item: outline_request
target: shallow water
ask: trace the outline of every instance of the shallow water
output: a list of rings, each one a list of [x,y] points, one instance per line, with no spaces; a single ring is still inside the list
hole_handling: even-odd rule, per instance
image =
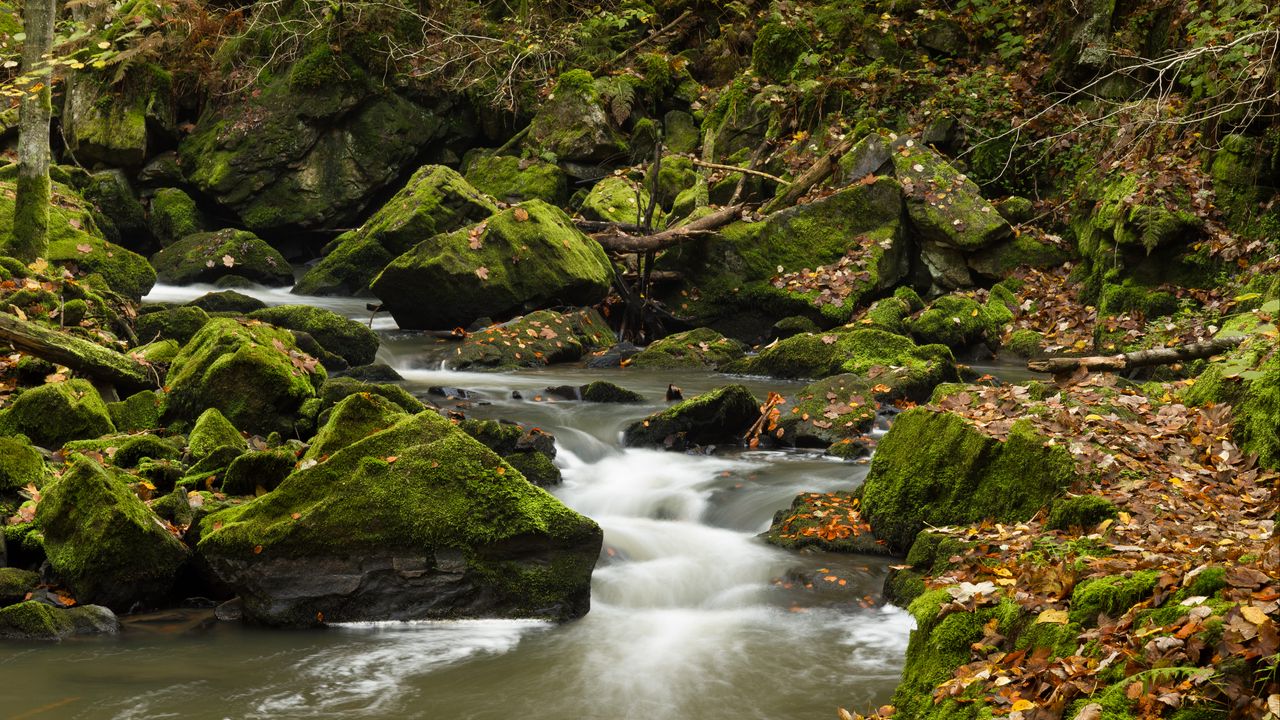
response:
[[[710,374],[564,368],[498,374],[460,373],[417,367],[423,338],[387,329],[381,358],[401,370],[408,390],[426,398],[432,386],[466,388],[468,415],[533,423],[556,435],[565,483],[554,491],[564,502],[601,523],[606,547],[593,579],[592,610],[583,620],[560,625],[531,621],[484,621],[347,625],[322,631],[276,632],[215,623],[184,633],[138,628],[111,639],[76,639],[53,646],[0,646],[0,718],[528,718],[670,719],[830,718],[837,706],[863,708],[888,702],[895,686],[912,621],[901,609],[864,606],[863,596],[878,596],[890,560],[823,553],[791,554],[763,544],[756,536],[798,492],[849,489],[861,482],[866,465],[837,462],[810,453],[750,452],[706,456],[622,448],[618,437],[625,424],[663,406],[666,383],[675,381],[689,395],[729,381]],[[645,394],[645,404],[625,406],[550,400],[546,386],[581,383],[604,378]],[[363,301],[324,298],[316,303],[367,320]],[[149,299],[188,300],[206,290],[159,288]],[[746,380],[758,392],[796,387],[779,381]],[[261,291],[258,296],[271,303],[298,301],[282,291]]]

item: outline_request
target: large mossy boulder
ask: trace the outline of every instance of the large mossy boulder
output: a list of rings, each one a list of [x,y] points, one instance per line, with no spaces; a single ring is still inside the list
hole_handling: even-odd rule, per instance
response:
[[[984,341],[993,342],[998,339],[998,327],[993,318],[994,312],[988,312],[986,307],[973,298],[957,295],[945,295],[934,300],[925,311],[915,318],[906,322],[912,336],[920,343],[945,345],[954,349],[961,349]]]
[[[862,511],[878,538],[886,541],[895,553],[906,553],[918,532],[926,527],[973,523],[986,519],[1008,522],[1026,521],[1078,479],[1073,458],[1062,445],[1050,445],[1026,423],[1015,423],[1005,441],[993,438],[961,416],[918,407],[900,414],[878,446],[863,490]]]
[[[216,408],[208,408],[198,417],[188,437],[187,445],[192,459],[198,462],[209,456],[222,447],[231,447],[242,452],[248,448],[247,442],[233,424]]]
[[[994,207],[982,197],[977,184],[948,164],[944,158],[929,148],[913,143],[901,147],[893,156],[895,171],[907,197],[907,213],[913,226],[923,241],[954,250],[969,252],[985,249],[1012,236],[1012,228]]]
[[[37,509],[36,520],[43,533],[44,547],[53,570],[64,580],[80,602],[101,604],[118,611],[128,611],[137,603],[149,605],[164,600],[172,589],[180,569],[188,559],[189,551],[126,486],[112,479],[103,468],[91,459],[80,456],[72,460],[69,470],[58,480],[47,486]]]
[[[612,346],[618,339],[600,313],[593,309],[585,309],[562,313],[550,310],[541,310],[470,334],[460,343],[442,343],[426,348],[422,355],[422,361],[438,366],[442,364],[452,369],[513,369],[519,367],[536,367],[580,360],[589,352]]]
[[[0,609],[0,639],[23,641],[57,641],[72,635],[107,634],[118,632],[120,625],[111,609],[98,605],[84,605],[68,608],[58,608],[36,600],[29,600]]]
[[[531,201],[502,212],[479,225],[427,239],[390,263],[372,283],[374,293],[403,329],[448,329],[467,326],[482,317],[501,319],[549,305],[591,305],[603,299],[611,284],[613,269],[601,246],[582,234],[563,211],[540,201]]]
[[[155,138],[148,131],[148,126],[171,129],[173,124],[172,80],[168,73],[154,64],[140,63],[133,66],[121,83],[112,82],[106,75],[89,72],[78,73],[68,82],[62,116],[63,135],[69,149],[79,161],[89,166],[96,162],[115,167],[140,167],[145,159],[149,142]]]
[[[441,93],[433,96],[438,106],[428,109],[395,93],[376,89],[351,62],[345,70],[334,67],[342,60],[323,43],[286,73],[280,73],[241,102],[230,103],[206,113],[180,148],[181,163],[188,179],[200,192],[235,212],[249,229],[257,231],[296,227],[314,229],[338,227],[358,216],[367,204],[400,176],[427,145],[469,131],[468,113],[454,106],[455,99]],[[332,69],[327,79],[312,70],[325,67]]]
[[[725,443],[738,444],[751,425],[761,416],[760,403],[747,388],[741,385],[728,385],[683,401],[631,425],[624,430],[624,444],[632,446],[664,447],[671,450],[681,450],[691,447]]]
[[[593,164],[625,158],[626,146],[604,106],[592,75],[584,70],[572,70],[561,75],[553,92],[542,105],[531,123],[528,143],[542,152],[552,154],[558,161]]]
[[[939,383],[956,380],[955,362],[950,349],[940,345],[916,345],[910,338],[871,328],[843,328],[824,333],[802,333],[783,340],[752,357],[730,366],[730,371],[748,374],[800,379],[818,379],[838,374],[847,373],[874,378],[881,382],[891,380],[907,394],[926,393]]]
[[[349,395],[338,402],[332,409],[325,424],[311,441],[303,460],[321,460],[368,436],[386,429],[408,416],[407,412],[389,400],[375,394],[362,392]]]
[[[204,217],[193,199],[183,190],[175,188],[161,188],[156,190],[150,201],[149,225],[151,232],[161,246],[168,246],[190,235],[207,231]]]
[[[555,205],[562,204],[568,197],[568,180],[566,175],[558,166],[535,159],[503,155],[493,155],[485,154],[473,159],[466,169],[465,178],[472,186],[502,202],[513,204],[536,199]]]
[[[305,305],[282,305],[251,312],[249,318],[264,321],[283,328],[307,333],[324,349],[341,357],[352,366],[366,365],[374,361],[379,344],[378,335],[365,325],[347,318],[331,310]]]
[[[482,221],[498,210],[496,205],[455,171],[444,166],[430,165],[419,169],[399,192],[376,212],[356,231],[345,233],[335,240],[327,254],[299,280],[293,292],[307,295],[360,294],[368,292],[370,283],[380,270],[395,258],[434,236]]]
[[[135,194],[129,179],[121,170],[106,170],[92,173],[82,184],[83,197],[92,204],[98,226],[107,240],[115,244],[135,249],[141,248],[150,242],[150,232],[147,225],[145,211]]]
[[[302,404],[314,397],[326,374],[315,360],[298,350],[291,333],[256,321],[241,322],[230,318],[217,318],[205,325],[171,363],[166,380],[169,393],[166,415],[169,419],[193,420],[209,408],[216,408],[239,429],[264,436],[274,431],[292,434],[295,418]]]
[[[276,250],[252,232],[230,229],[190,235],[167,246],[151,258],[161,282],[182,285],[214,282],[223,276],[235,275],[269,286],[287,286],[293,283],[292,269],[286,259]]]
[[[623,177],[611,176],[603,179],[594,185],[582,203],[580,211],[584,218],[598,221],[624,223],[635,225],[641,225],[650,202],[650,195],[647,190]]]
[[[561,620],[582,616],[589,608],[591,574],[603,541],[600,527],[525,480],[511,465],[433,412],[414,415],[341,449],[319,463],[296,472],[273,491],[242,506],[227,509],[202,519],[198,553],[218,577],[241,596],[247,621],[275,626],[308,626],[330,622],[475,617],[538,617]]]
[[[183,306],[175,308],[159,309],[139,315],[135,323],[135,330],[139,339],[148,345],[169,340],[182,344],[188,342],[210,319],[209,314],[199,307],[189,306]],[[139,350],[135,349],[133,353],[137,354]]]
[[[5,436],[0,438],[0,495],[9,494],[31,485],[39,488],[52,476],[47,467],[43,456],[33,447],[21,437]]]
[[[700,328],[674,334],[656,341],[632,358],[631,366],[638,368],[659,368],[664,369],[687,368],[719,368],[743,357],[745,353],[742,344],[708,328]]]
[[[0,416],[0,435],[24,435],[37,445],[56,450],[69,441],[94,438],[116,431],[106,405],[98,392],[88,380],[74,379],[65,382],[48,384],[25,391],[14,400],[7,412]]]

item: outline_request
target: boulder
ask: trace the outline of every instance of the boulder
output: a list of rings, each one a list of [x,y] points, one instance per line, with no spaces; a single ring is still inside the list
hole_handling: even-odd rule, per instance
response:
[[[68,148],[79,161],[91,167],[95,162],[116,167],[140,167],[145,159],[148,146],[148,120],[173,126],[173,110],[168,100],[172,96],[171,77],[156,65],[141,63],[134,66],[125,82],[118,86],[101,76],[90,73],[79,73],[68,83],[62,118],[63,132]]]
[[[857,509],[859,501],[857,493],[836,492],[832,493],[805,493],[794,498],[791,507],[776,512],[770,527],[762,536],[769,544],[791,550],[816,549],[824,551],[879,555],[888,554],[884,544],[877,541],[858,514]]]
[[[1015,423],[1005,441],[995,439],[959,415],[917,407],[900,414],[877,447],[863,490],[862,511],[877,537],[887,542],[893,553],[906,553],[918,532],[926,527],[973,523],[988,519],[1004,522],[1027,521],[1077,478],[1074,461],[1063,445],[1050,445],[1025,422]]]
[[[428,406],[400,386],[390,383],[372,383],[349,377],[332,377],[325,381],[320,390],[321,409],[320,413],[321,421],[325,421],[325,413],[330,412],[333,406],[352,395],[360,393],[377,395],[393,403],[408,414],[416,414],[428,409]]]
[[[738,445],[750,426],[762,415],[758,401],[747,388],[741,385],[728,385],[683,401],[631,425],[624,432],[624,443],[629,446],[645,446],[664,447],[671,450],[681,450],[694,446],[724,443]]]
[[[530,200],[541,200],[554,205],[562,205],[568,198],[568,180],[566,175],[557,165],[530,158],[523,158],[507,155],[494,155],[484,154],[472,160],[465,172],[465,180],[480,191],[508,204],[515,204]]]
[[[7,412],[0,416],[0,435],[24,435],[37,445],[56,450],[67,442],[80,439],[95,438],[116,431],[109,412],[99,393],[88,380],[74,379],[68,381],[40,386],[25,391],[14,400]]]
[[[297,471],[273,491],[241,506],[226,509],[203,518],[197,551],[214,573],[241,597],[246,621],[277,626],[308,626],[331,622],[478,617],[538,617],[561,620],[581,616],[589,607],[591,573],[603,541],[599,527],[527,481],[508,463],[433,412],[414,415],[341,449],[316,464]]]
[[[108,634],[119,632],[119,622],[110,609],[97,605],[85,605],[68,608],[57,608],[36,600],[30,600],[0,609],[0,639],[24,641],[43,641],[60,640],[71,635],[90,634]]]
[[[581,215],[589,220],[624,223],[636,225],[641,223],[650,202],[650,195],[647,190],[623,177],[611,176],[601,180],[594,185],[584,200],[580,209]]]
[[[434,236],[479,222],[497,211],[497,206],[455,171],[444,166],[430,165],[418,170],[404,187],[357,230],[343,234],[332,243],[326,255],[300,278],[293,292],[306,295],[363,294],[381,269],[395,258]]]
[[[181,439],[179,435],[177,441],[166,440],[152,434],[140,434],[127,436],[121,441],[115,453],[111,457],[110,464],[120,468],[136,468],[145,460],[161,460],[176,459],[180,453]]]
[[[907,141],[893,156],[895,171],[907,197],[907,213],[913,226],[921,239],[943,247],[966,252],[980,251],[1012,236],[1012,228],[994,207],[982,197],[977,184],[951,166],[938,154],[929,148]]]
[[[572,70],[561,75],[553,92],[541,105],[531,124],[527,142],[540,151],[550,153],[560,162],[593,164],[625,159],[626,146],[603,105],[593,76],[585,70]]]
[[[616,336],[598,312],[590,308],[564,313],[542,310],[469,334],[462,343],[442,343],[427,349],[421,356],[421,361],[437,367],[442,363],[454,370],[482,368],[489,369],[510,369],[518,367],[539,367],[556,363],[577,361],[590,351],[611,346],[617,342]]]
[[[119,170],[107,170],[94,173],[83,183],[83,197],[92,204],[96,221],[105,238],[111,242],[135,250],[140,250],[149,244],[151,239],[145,212],[125,174]]]
[[[216,408],[211,407],[199,415],[188,437],[187,444],[192,459],[197,462],[204,459],[222,447],[231,447],[242,451],[248,448],[247,442],[231,422]]]
[[[233,290],[222,290],[207,293],[187,303],[187,307],[195,307],[211,313],[235,313],[246,314],[267,308],[265,303],[258,299]]]
[[[448,329],[468,326],[479,317],[508,318],[528,310],[552,304],[589,305],[602,300],[610,288],[613,269],[601,246],[578,231],[564,211],[539,201],[532,201],[499,213],[478,226],[432,237],[390,263],[372,283],[372,290],[403,329]]]
[[[518,470],[532,483],[541,487],[549,487],[560,484],[562,480],[560,469],[554,464],[556,449],[554,437],[536,427],[530,428],[516,423],[488,420],[463,420],[457,427],[496,453]]]
[[[297,459],[292,451],[283,448],[279,449],[246,452],[234,459],[227,468],[222,478],[221,491],[231,495],[253,495],[274,490],[296,467]]]
[[[156,190],[150,201],[149,225],[151,232],[162,247],[166,247],[188,236],[209,230],[205,222],[203,215],[192,198],[183,190],[175,188],[161,188]]]
[[[166,598],[189,554],[188,549],[162,526],[156,517],[126,486],[111,479],[101,466],[89,458],[77,456],[60,479],[47,486],[37,507],[36,520],[44,535],[44,546],[53,569],[66,583],[80,602],[101,604],[118,611],[127,611],[137,603],[153,604]]]
[[[942,344],[957,350],[985,341],[992,342],[998,340],[997,325],[984,305],[971,297],[956,295],[945,295],[934,300],[925,311],[915,318],[907,322],[911,335],[922,344]]]
[[[841,328],[825,333],[803,333],[781,341],[752,357],[726,368],[732,372],[788,378],[821,378],[843,373],[850,373],[873,378],[880,382],[891,380],[903,388],[903,392],[926,393],[939,383],[956,379],[955,361],[949,348],[938,345],[918,346],[908,338],[872,328]]]
[[[241,430],[264,436],[274,431],[292,434],[294,418],[304,401],[316,396],[316,391],[325,378],[325,373],[315,360],[298,350],[290,332],[253,321],[242,323],[230,318],[216,318],[205,325],[171,363],[165,383],[169,390],[166,418],[192,420],[209,408],[217,408],[233,425]]]
[[[35,590],[40,583],[40,576],[38,572],[11,567],[0,566],[0,607],[20,602],[26,597],[27,593]]]
[[[870,430],[874,424],[879,402],[890,399],[893,389],[879,381],[883,376],[872,379],[857,374],[840,374],[817,381],[787,395],[785,402],[778,406],[779,414],[776,421],[780,434],[771,434],[780,443],[800,447],[828,447],[858,438]],[[928,390],[919,393],[918,399],[927,399]],[[893,380],[895,376],[891,372],[888,379]],[[833,448],[837,453],[844,448]]]
[[[610,382],[598,380],[580,387],[578,393],[581,399],[586,402],[603,403],[635,403],[644,401],[643,396],[638,393],[622,387]]]
[[[387,429],[409,415],[404,410],[385,398],[369,393],[355,393],[347,396],[334,406],[325,424],[311,441],[302,461],[317,461],[357,442],[365,437]]]
[[[43,456],[22,437],[5,436],[0,438],[0,495],[10,494],[28,486],[42,487],[52,476],[47,467]]]
[[[163,402],[155,391],[145,390],[134,394],[122,401],[107,404],[109,414],[116,429],[121,432],[133,432],[160,427]],[[169,340],[175,357],[178,351],[176,344]]]
[[[151,258],[159,279],[167,283],[182,285],[213,282],[223,276],[233,274],[268,286],[287,286],[293,283],[292,268],[279,252],[251,232],[231,229],[225,229],[214,232],[198,233],[187,236],[167,246]]]
[[[136,333],[140,340],[148,344],[159,341],[172,340],[180,345],[188,342],[210,319],[209,315],[199,307],[185,306],[140,314],[135,324]]]
[[[701,132],[695,119],[691,114],[678,110],[671,110],[666,113],[663,118],[664,143],[667,150],[672,153],[683,154],[696,152],[701,143]]]
[[[745,353],[742,344],[708,328],[700,328],[675,334],[654,342],[632,358],[631,366],[638,368],[661,368],[665,369],[686,368],[718,368],[743,357]]]
[[[305,305],[282,305],[250,312],[249,318],[270,323],[278,327],[307,333],[324,349],[341,357],[352,366],[366,365],[374,361],[379,344],[378,336],[365,325],[347,318],[331,310]]]

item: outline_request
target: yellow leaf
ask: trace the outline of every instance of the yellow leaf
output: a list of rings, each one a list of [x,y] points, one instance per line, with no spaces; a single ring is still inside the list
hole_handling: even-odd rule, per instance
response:
[[[1131,524],[1132,518],[1130,514],[1122,511],[1118,513],[1119,518],[1122,524],[1126,525]]]
[[[1241,607],[1241,613],[1247,620],[1255,625],[1261,625],[1269,620],[1268,615],[1259,607],[1250,605]]]
[[[1011,710],[1014,712],[1022,712],[1033,709],[1037,706],[1035,703],[1029,700],[1024,699],[1020,699],[1012,704]]]
[[[1108,518],[1101,523],[1097,528],[1097,533],[1105,533],[1108,528],[1114,523],[1113,519]]]
[[[1067,611],[1063,610],[1048,609],[1040,613],[1036,619],[1036,623],[1067,624],[1069,621],[1069,616]]]

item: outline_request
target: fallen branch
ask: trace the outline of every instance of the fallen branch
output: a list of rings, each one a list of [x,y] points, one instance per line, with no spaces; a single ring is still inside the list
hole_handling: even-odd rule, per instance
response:
[[[1227,351],[1237,346],[1243,341],[1243,337],[1227,337],[1167,348],[1157,348],[1109,356],[1071,357],[1037,358],[1027,361],[1027,369],[1037,372],[1057,374],[1084,369],[1090,371],[1121,371],[1135,368],[1170,364],[1208,357]]]
[[[791,182],[771,174],[750,168],[745,168],[731,165],[709,162],[697,159],[692,159],[692,163],[697,166],[751,175],[764,178],[782,185],[791,185]]]
[[[620,230],[607,231],[592,236],[607,252],[638,253],[656,251],[677,245],[690,239],[707,235],[738,218],[744,205],[736,204],[728,206],[683,225],[650,235],[638,236],[625,233]]]
[[[857,138],[852,135],[843,140],[817,161],[791,184],[783,195],[777,197],[765,206],[762,212],[766,214],[791,206],[812,188],[824,180],[835,170],[841,157],[850,151],[857,142]]]
[[[7,315],[0,315],[0,341],[6,342],[19,350],[67,367],[76,372],[97,380],[109,383],[126,392],[158,388],[160,382],[155,370],[123,354],[77,337]]]

